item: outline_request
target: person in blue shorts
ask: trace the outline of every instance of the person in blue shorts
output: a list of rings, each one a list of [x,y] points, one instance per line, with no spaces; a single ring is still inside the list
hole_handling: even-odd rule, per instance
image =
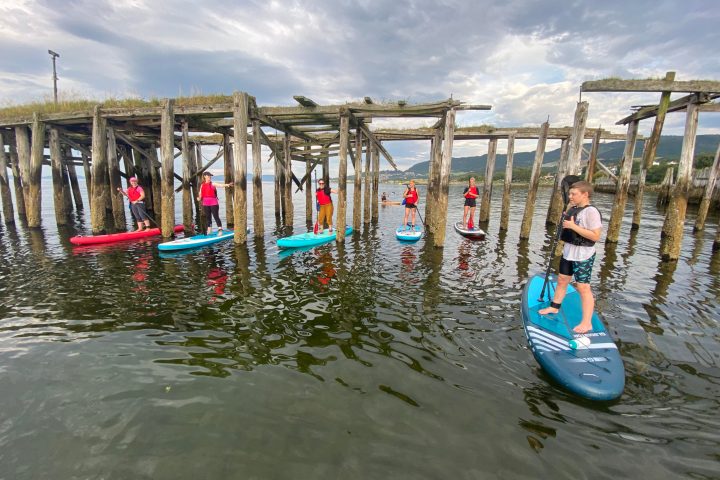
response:
[[[595,302],[590,286],[591,273],[596,254],[594,245],[600,238],[602,231],[602,218],[598,209],[590,204],[590,198],[593,192],[593,186],[589,183],[582,180],[573,184],[569,190],[569,208],[563,218],[561,239],[565,242],[563,252],[558,271],[558,282],[553,299],[549,307],[539,310],[539,314],[544,315],[557,313],[566,294],[567,288],[571,280],[575,279],[574,285],[581,297],[582,311],[582,322],[573,328],[575,333],[586,333],[592,329],[592,317]]]

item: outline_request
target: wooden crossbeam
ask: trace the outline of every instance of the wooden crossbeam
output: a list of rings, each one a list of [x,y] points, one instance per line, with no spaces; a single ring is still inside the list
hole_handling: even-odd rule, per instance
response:
[[[305,140],[312,141],[314,140],[313,137],[292,127],[285,125],[278,121],[266,115],[259,112],[260,108],[256,113],[256,118],[262,123],[285,133]]]
[[[618,181],[618,177],[610,171],[608,167],[601,163],[599,159],[596,159],[596,165],[598,166],[609,176],[617,183]]]
[[[613,79],[603,79],[605,80],[587,81],[582,83],[581,92],[668,92],[691,93],[720,93],[720,82],[716,81],[692,80],[694,81],[669,81],[662,79],[632,80]]]
[[[378,149],[383,155],[393,168],[397,171],[398,169],[391,156],[387,151],[382,145],[380,141],[365,125],[361,124],[359,127],[363,133]]]
[[[672,101],[668,106],[667,112],[685,110],[689,104],[704,103],[708,102],[720,95],[711,95],[704,93],[692,94]],[[637,111],[631,115],[624,118],[615,123],[618,125],[625,125],[631,122],[643,120],[649,118],[656,117],[659,107],[658,105],[643,106]]]
[[[292,97],[301,105],[307,107],[317,107],[318,105],[317,103],[310,99],[304,96],[297,95]]]

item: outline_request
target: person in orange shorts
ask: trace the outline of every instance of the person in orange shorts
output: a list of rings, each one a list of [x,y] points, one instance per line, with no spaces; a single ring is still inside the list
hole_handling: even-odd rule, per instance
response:
[[[322,233],[326,222],[331,233],[333,230],[332,224],[333,206],[331,193],[337,193],[337,190],[331,189],[329,185],[326,185],[324,179],[321,179],[318,183],[318,187],[316,190],[316,198],[319,206],[318,221],[319,228]]]

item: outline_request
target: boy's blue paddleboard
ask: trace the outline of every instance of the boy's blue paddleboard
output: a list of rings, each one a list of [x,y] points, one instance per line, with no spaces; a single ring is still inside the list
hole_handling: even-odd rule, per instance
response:
[[[277,244],[279,248],[293,248],[315,246],[335,240],[337,236],[335,229],[331,232],[327,229],[326,229],[316,234],[312,232],[294,235],[278,239]],[[345,232],[346,236],[351,234],[353,230],[352,226],[347,226]]]
[[[528,282],[523,289],[521,310],[524,329],[530,349],[541,367],[556,381],[566,389],[580,396],[593,400],[608,401],[620,397],[624,389],[625,377],[624,365],[617,348],[597,313],[593,312],[591,332],[581,335],[573,333],[572,329],[580,323],[582,315],[580,295],[572,286],[568,286],[567,294],[558,313],[544,316],[538,314],[538,310],[547,307],[552,299],[557,283],[555,275],[550,277],[543,299],[539,300],[544,280],[544,275],[535,275]],[[570,341],[577,341],[583,337],[589,345],[571,349]]]
[[[225,230],[222,234],[198,235],[183,238],[158,244],[158,249],[161,251],[169,251],[189,249],[209,245],[233,238],[234,234],[234,230]]]
[[[396,238],[401,241],[412,242],[418,241],[422,237],[423,233],[422,227],[418,226],[413,227],[407,226],[401,226],[396,229]]]

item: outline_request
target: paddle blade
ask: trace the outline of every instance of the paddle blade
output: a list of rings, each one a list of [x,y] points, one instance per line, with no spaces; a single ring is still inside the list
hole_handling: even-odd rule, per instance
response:
[[[314,225],[314,228],[313,233],[316,234],[318,233],[319,226],[317,220]]]

